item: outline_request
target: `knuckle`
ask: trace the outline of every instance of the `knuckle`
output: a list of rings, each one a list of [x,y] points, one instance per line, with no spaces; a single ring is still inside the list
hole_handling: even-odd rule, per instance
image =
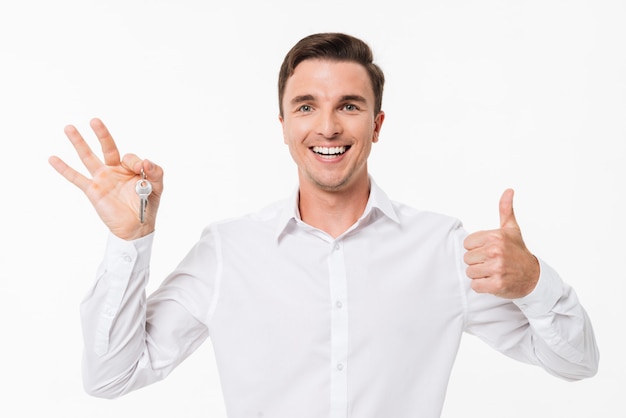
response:
[[[494,294],[502,294],[506,289],[505,282],[501,279],[497,279],[492,282],[492,289]]]
[[[506,236],[502,230],[498,229],[499,230],[491,230],[488,238],[489,240],[492,244],[502,244],[505,240]]]
[[[487,250],[487,254],[490,259],[495,259],[497,260],[501,259],[504,255],[504,249],[502,246],[498,245],[490,245]]]
[[[492,266],[493,272],[495,275],[502,276],[505,272],[506,268],[505,263],[503,258],[499,257],[492,262]]]

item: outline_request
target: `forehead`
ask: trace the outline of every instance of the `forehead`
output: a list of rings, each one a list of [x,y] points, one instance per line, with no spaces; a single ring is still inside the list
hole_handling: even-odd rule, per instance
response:
[[[285,99],[290,99],[286,96],[291,97],[304,94],[309,94],[315,96],[329,96],[336,95],[341,96],[349,94],[358,94],[373,100],[374,93],[369,76],[365,68],[360,64],[352,62],[313,59],[302,61],[295,69],[287,81],[285,88]]]

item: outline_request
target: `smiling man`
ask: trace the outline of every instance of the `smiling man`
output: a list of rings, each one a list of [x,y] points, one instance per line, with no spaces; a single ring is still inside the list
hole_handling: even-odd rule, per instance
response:
[[[536,258],[525,246],[513,210],[513,191],[505,190],[500,202],[500,229],[467,234],[455,218],[407,207],[389,199],[371,178],[366,164],[373,145],[378,141],[385,115],[381,109],[384,77],[365,42],[342,33],[320,33],[301,39],[286,56],[279,74],[279,102],[284,141],[298,167],[299,188],[292,197],[255,214],[209,225],[185,258],[150,297],[145,295],[156,214],[163,189],[161,167],[134,155],[121,156],[104,123],[94,118],[91,125],[101,144],[105,162],[99,160],[73,126],[66,127],[66,133],[93,178],[88,179],[56,157],[49,159],[54,168],[86,194],[111,232],[97,282],[82,305],[84,337],[84,382],[88,393],[112,398],[164,378],[208,337],[212,340],[229,417],[339,418],[440,417],[450,374],[463,333],[475,334],[497,350],[517,360],[536,365],[566,380],[576,380],[595,375],[599,356],[591,324],[574,291],[545,262]],[[143,223],[137,213],[136,184],[145,184],[145,176],[153,185]]]

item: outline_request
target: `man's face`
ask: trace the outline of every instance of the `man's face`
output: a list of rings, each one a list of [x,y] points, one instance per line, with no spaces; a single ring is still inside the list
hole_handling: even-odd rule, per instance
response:
[[[327,191],[340,191],[346,189],[367,177],[367,159],[371,150],[372,143],[377,142],[379,133],[384,117],[384,113],[374,114],[374,93],[366,70],[359,64],[352,62],[339,62],[314,59],[301,62],[287,81],[282,104],[284,116],[280,117],[283,130],[284,141],[289,147],[290,152],[299,169],[301,188],[310,186]]]

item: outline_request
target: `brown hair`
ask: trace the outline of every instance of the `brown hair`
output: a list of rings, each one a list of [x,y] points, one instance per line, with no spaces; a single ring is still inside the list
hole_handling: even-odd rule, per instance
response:
[[[378,114],[381,109],[384,84],[384,74],[380,67],[373,62],[373,54],[371,49],[364,41],[349,35],[341,33],[319,33],[305,37],[292,47],[285,57],[280,69],[278,83],[279,114],[283,116],[282,100],[288,78],[292,76],[296,67],[303,61],[310,59],[320,59],[353,62],[360,64],[366,69],[371,81],[375,99],[374,115]]]

